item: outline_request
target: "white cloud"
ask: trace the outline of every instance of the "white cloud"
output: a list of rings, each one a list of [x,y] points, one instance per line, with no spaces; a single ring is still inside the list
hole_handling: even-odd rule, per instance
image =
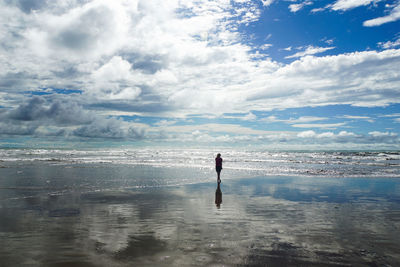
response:
[[[297,12],[302,9],[306,6],[308,5],[312,5],[314,3],[311,1],[304,1],[298,4],[290,4],[289,7],[290,11],[294,13]]]
[[[328,119],[324,117],[308,116],[303,116],[296,119],[291,119],[287,122],[292,123],[298,123],[311,122],[323,120],[324,120]]]
[[[392,41],[383,42],[379,42],[378,45],[384,49],[392,49],[400,46],[400,38],[397,38],[397,39],[392,42]]]
[[[342,118],[351,119],[363,119],[367,120],[371,118],[368,116],[357,116],[349,115],[345,115],[343,116],[342,117]]]
[[[320,40],[326,43],[326,44],[331,45],[334,43],[334,39],[329,39],[325,37],[326,38],[324,38]]]
[[[272,44],[264,44],[260,46],[261,51],[262,50],[266,50],[273,46]]]
[[[374,137],[397,137],[397,134],[390,132],[386,132],[372,131],[374,132],[369,132],[369,136],[370,135]]]
[[[274,1],[275,0],[261,0],[261,1],[264,6],[268,6],[272,4]]]
[[[329,118],[324,117],[308,116],[304,116],[294,119],[296,118],[284,119],[277,119],[276,116],[271,116],[261,119],[261,121],[272,122],[282,122],[290,124],[302,123],[309,122],[319,121],[323,120],[327,120]]]
[[[363,23],[364,26],[368,27],[379,26],[383,24],[396,21],[400,19],[400,3],[396,3],[398,4],[390,11],[389,15],[368,20]]]
[[[325,8],[327,7],[322,7],[320,8],[315,8],[311,10],[311,13],[316,13],[321,12],[327,9]]]
[[[380,117],[400,117],[400,113],[396,113],[392,114],[383,115]]]
[[[248,121],[253,121],[257,119],[257,116],[251,112],[249,112],[249,113],[245,115],[242,119]]]
[[[375,5],[382,0],[337,0],[335,3],[327,5],[326,7],[322,8],[313,9],[312,12],[319,12],[329,8],[335,11],[347,11],[358,7],[371,5]],[[396,21],[400,19],[400,4],[398,1],[394,4],[391,5],[386,3],[386,7],[388,15],[364,21],[362,26],[369,27],[379,26],[383,24]]]
[[[332,132],[324,132],[319,134],[311,130],[300,132],[296,135],[300,140],[303,139],[316,144],[340,144],[349,143],[354,145],[357,144],[371,144],[375,143],[384,144],[395,144],[399,141],[399,137],[396,133],[388,132],[380,132],[376,131],[363,135],[356,134],[352,132],[342,131],[336,134]],[[293,135],[291,138],[293,139]]]
[[[36,23],[25,32],[27,39],[38,49],[47,50],[49,55],[63,57],[67,60],[76,57],[92,57],[96,58],[103,55],[110,55],[126,43],[131,19],[126,10],[130,10],[134,15],[137,7],[137,3],[120,2],[112,3],[108,1],[93,1],[84,5],[73,8],[62,14],[46,13],[41,13],[37,18]],[[41,47],[36,46],[41,45]]]
[[[303,57],[309,55],[313,55],[317,54],[322,53],[329,50],[336,48],[334,47],[320,47],[308,46],[306,49],[306,50],[298,52],[292,55],[284,57],[288,59],[291,58],[298,58]]]
[[[344,131],[340,131],[338,135],[340,137],[356,137],[357,135],[355,133]]]
[[[298,135],[297,136],[301,138],[312,138],[316,136],[317,135],[314,131],[310,130],[309,131],[305,131],[298,133]]]
[[[254,113],[250,112],[246,113],[248,114],[233,115],[229,115],[223,114],[218,118],[230,119],[234,119],[246,121],[253,121],[257,120],[257,117]],[[214,116],[213,118],[215,118]]]
[[[289,64],[282,64],[268,59],[254,63],[249,53],[250,47],[241,43],[240,37],[235,30],[230,28],[233,24],[229,20],[233,15],[228,12],[228,4],[206,2],[200,7],[190,2],[184,2],[185,8],[195,15],[180,18],[174,11],[178,4],[162,6],[165,12],[150,3],[136,5],[122,1],[115,5],[127,4],[129,8],[110,7],[108,12],[127,12],[129,19],[128,28],[131,33],[121,39],[117,49],[110,56],[95,47],[100,37],[94,36],[94,42],[88,46],[95,50],[90,58],[82,54],[81,50],[67,49],[66,54],[60,52],[60,58],[56,57],[52,48],[51,38],[43,39],[49,43],[43,46],[43,50],[49,50],[50,57],[37,54],[28,54],[27,50],[16,47],[14,51],[6,53],[2,64],[4,71],[1,75],[0,87],[15,92],[29,88],[36,91],[38,87],[75,88],[84,91],[80,97],[84,101],[124,112],[133,112],[143,114],[168,112],[171,116],[182,116],[195,113],[202,114],[206,113],[221,114],[231,112],[247,112],[252,109],[270,110],[269,109],[341,103],[347,103],[355,105],[384,105],[393,101],[393,96],[398,78],[392,69],[398,59],[398,50],[379,52],[373,51],[322,57],[304,57],[326,51],[333,47],[310,47],[289,57],[302,57]],[[86,14],[87,10],[102,8],[108,8],[108,4],[100,3],[86,7],[75,7],[77,14]],[[44,20],[33,23],[33,27],[43,32],[51,26],[43,26]],[[29,39],[20,39],[16,42],[12,43],[21,43],[21,48],[33,45]],[[207,31],[207,40],[197,37]],[[66,10],[62,13],[66,16],[74,12]],[[70,19],[65,19],[70,23],[77,23]],[[47,30],[48,34],[60,34]],[[112,23],[120,23],[118,19]]]
[[[94,82],[90,89],[88,93],[93,98],[105,99],[114,100],[118,99],[125,100],[132,100],[137,98],[141,94],[141,89],[134,85],[135,83],[135,78],[136,78],[131,70],[131,65],[128,61],[124,60],[119,56],[114,56],[111,60],[96,70],[94,70],[92,74],[92,78]]]
[[[157,122],[153,125],[160,127],[163,127],[173,125],[177,122],[176,121],[166,120],[162,120]]]
[[[330,6],[331,8],[332,9],[336,11],[340,10],[347,11],[347,10],[362,6],[366,6],[373,2],[377,2],[377,0],[339,0]]]
[[[250,83],[247,99],[253,101],[252,109],[295,107],[310,105],[323,105],[323,103],[337,104],[342,103],[360,106],[376,106],[397,102],[397,85],[400,80],[393,68],[398,60],[400,65],[400,50],[386,50],[381,52],[371,51],[351,53],[334,56],[316,57],[304,57],[280,68],[272,73],[265,74],[265,78]],[[263,104],[264,100],[268,100],[268,105]]]
[[[352,119],[357,120],[363,120],[367,121],[371,123],[375,122],[375,120],[368,116],[359,116],[349,115],[345,115],[338,118]]]
[[[331,129],[335,129],[343,126],[347,124],[345,123],[332,123],[328,124],[329,123],[325,124],[293,124],[292,127],[301,128],[314,128]]]
[[[324,133],[318,134],[318,136],[316,137],[321,138],[334,138],[335,136],[336,135],[332,132],[326,132]]]

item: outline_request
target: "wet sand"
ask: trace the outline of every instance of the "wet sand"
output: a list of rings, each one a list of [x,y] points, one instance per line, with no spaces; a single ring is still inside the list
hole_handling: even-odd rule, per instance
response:
[[[183,185],[135,188],[116,187],[108,189],[106,185],[95,189],[82,185],[75,187],[70,186],[86,177],[86,183],[90,184],[90,179],[84,175],[66,187],[37,186],[39,182],[26,182],[33,177],[13,178],[2,176],[0,193],[0,266],[400,266],[400,179],[370,178],[267,177],[224,179],[222,175],[221,194],[216,195],[217,183],[211,182]],[[38,175],[43,183],[52,184],[51,178]],[[216,200],[222,203],[217,207]]]

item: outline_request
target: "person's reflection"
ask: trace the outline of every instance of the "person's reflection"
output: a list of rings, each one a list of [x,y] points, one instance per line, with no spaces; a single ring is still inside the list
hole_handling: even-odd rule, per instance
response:
[[[220,206],[222,202],[222,192],[220,187],[220,183],[218,183],[218,185],[215,195],[215,203],[218,209],[219,207],[220,209]]]

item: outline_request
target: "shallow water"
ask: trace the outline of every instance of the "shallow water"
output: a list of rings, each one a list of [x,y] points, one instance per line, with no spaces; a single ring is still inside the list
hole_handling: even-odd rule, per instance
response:
[[[29,163],[15,162],[0,170],[0,239],[4,245],[0,246],[0,266],[214,266],[400,266],[400,254],[397,243],[400,238],[400,180],[396,178],[344,178],[285,176],[241,177],[242,173],[223,169],[221,186],[222,202],[219,208],[215,205],[217,187],[213,170],[199,168],[101,163],[57,164],[45,161],[34,161]]]
[[[118,165],[163,167],[170,168],[191,168],[197,171],[208,171],[213,169],[213,159],[218,152],[222,152],[224,160],[224,170],[230,171],[232,175],[239,172],[243,175],[252,177],[270,175],[349,177],[400,177],[400,151],[365,152],[357,151],[340,151],[317,152],[313,151],[293,152],[287,152],[255,151],[234,149],[222,151],[214,151],[205,149],[153,149],[109,149],[103,150],[99,149],[73,150],[25,149],[0,149],[0,167],[8,167],[17,164],[28,164],[34,162],[42,162],[57,165],[79,166],[83,164],[102,165],[112,164]]]

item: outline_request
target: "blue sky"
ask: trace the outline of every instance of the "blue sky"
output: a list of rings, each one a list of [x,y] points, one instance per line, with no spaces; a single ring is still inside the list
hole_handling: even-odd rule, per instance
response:
[[[332,47],[323,55],[334,55],[356,51],[375,50],[381,50],[379,43],[383,41],[390,41],[394,37],[399,34],[398,23],[388,23],[375,27],[364,27],[363,23],[374,17],[385,14],[385,6],[389,2],[383,1],[363,7],[359,7],[346,10],[337,11],[327,10],[315,12],[314,9],[325,7],[335,2],[332,1],[300,2],[279,1],[268,7],[259,18],[257,22],[243,28],[247,35],[255,34],[254,43],[259,44],[269,43],[273,46],[266,52],[274,59],[286,63],[293,61],[293,59],[285,59],[285,57],[293,55],[297,48],[310,46],[321,47]],[[288,6],[297,3],[310,3],[294,13]],[[291,47],[291,51],[284,50]]]
[[[152,0],[122,1],[88,0],[52,1],[0,0],[0,142],[0,146],[28,146],[65,145],[84,146],[92,143],[98,145],[237,146],[278,149],[400,149],[400,1],[342,0],[316,1],[286,0],[221,0],[171,1]]]

